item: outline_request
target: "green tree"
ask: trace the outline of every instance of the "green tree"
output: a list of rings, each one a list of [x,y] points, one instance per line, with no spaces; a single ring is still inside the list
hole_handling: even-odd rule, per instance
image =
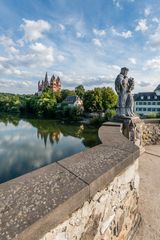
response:
[[[102,102],[103,108],[104,111],[108,109],[112,109],[116,107],[117,102],[118,98],[117,96],[111,87],[107,87],[107,88],[104,87],[101,89],[102,93],[102,100],[103,98]]]
[[[100,103],[101,104],[100,102],[99,93],[96,89],[96,93],[94,90],[87,90],[89,91],[85,92],[83,100],[83,103],[85,111],[90,112],[96,112],[100,110],[99,107]]]
[[[20,97],[19,95],[9,94],[1,93],[0,96],[0,112],[15,113],[19,113],[20,111],[21,104]]]
[[[83,98],[85,93],[85,89],[83,85],[80,85],[76,87],[75,90],[76,95],[80,97],[82,100]]]
[[[102,107],[102,97],[101,90],[100,88],[96,88],[93,90],[87,90],[89,91],[85,92],[83,102],[85,111],[90,112],[98,112],[103,110]]]
[[[102,87],[104,88],[96,88],[93,90],[89,90],[86,92],[85,92],[83,101],[84,105],[84,107],[85,111],[92,112],[105,112],[109,109],[114,109],[116,105],[117,101],[117,96],[114,91],[113,92],[112,88],[107,87],[109,88]]]
[[[54,93],[49,89],[47,89],[47,90],[43,92],[41,96],[38,97],[36,105],[38,115],[43,116],[52,116],[54,114],[57,101],[56,102],[56,97]]]

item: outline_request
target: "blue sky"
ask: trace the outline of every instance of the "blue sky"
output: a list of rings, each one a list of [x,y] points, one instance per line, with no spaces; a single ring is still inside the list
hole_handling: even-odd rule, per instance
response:
[[[160,6],[158,0],[77,0],[0,0],[0,92],[27,93],[34,93],[37,89],[37,82],[43,79],[47,70],[49,77],[53,74],[60,76],[63,88],[67,88],[74,89],[77,85],[82,84],[88,89],[96,87],[109,86],[114,87],[114,80],[121,67],[125,66],[130,69],[129,76],[135,77],[135,92],[142,91],[152,91],[160,82]]]

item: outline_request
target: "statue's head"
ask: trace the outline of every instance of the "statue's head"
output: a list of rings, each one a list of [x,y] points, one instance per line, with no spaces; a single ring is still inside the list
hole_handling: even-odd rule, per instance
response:
[[[121,74],[125,76],[127,76],[129,69],[125,67],[124,67],[122,68],[121,69]]]

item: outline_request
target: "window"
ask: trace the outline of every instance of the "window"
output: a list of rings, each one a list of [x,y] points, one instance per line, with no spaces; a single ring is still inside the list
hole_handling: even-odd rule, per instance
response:
[[[143,108],[143,111],[146,111],[146,108]]]
[[[148,102],[148,105],[151,105],[151,102]]]
[[[146,105],[146,102],[143,102],[143,105]]]
[[[157,96],[154,96],[154,99],[157,99]]]
[[[142,95],[141,97],[142,101],[144,98]]]
[[[151,111],[151,108],[148,108],[148,111]]]
[[[160,102],[157,102],[157,105],[160,105]]]
[[[139,111],[142,111],[142,108],[139,108]]]
[[[136,105],[139,105],[139,102],[136,102]]]
[[[150,96],[147,96],[147,99],[150,99]]]
[[[157,112],[160,112],[160,108],[157,108]]]
[[[152,108],[152,111],[155,112],[157,110],[154,108]]]
[[[139,111],[139,108],[136,108],[136,111]]]
[[[156,102],[152,102],[152,105],[156,105]]]
[[[139,105],[142,105],[142,102],[139,102]]]

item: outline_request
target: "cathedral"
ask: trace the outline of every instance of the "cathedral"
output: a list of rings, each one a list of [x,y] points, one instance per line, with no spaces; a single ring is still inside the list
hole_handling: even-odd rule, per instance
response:
[[[55,79],[55,76],[53,75],[50,80],[49,82],[48,80],[48,76],[46,71],[45,79],[40,82],[39,80],[38,85],[38,94],[41,94],[46,88],[50,88],[53,92],[60,92],[61,90],[61,81],[58,75]]]

